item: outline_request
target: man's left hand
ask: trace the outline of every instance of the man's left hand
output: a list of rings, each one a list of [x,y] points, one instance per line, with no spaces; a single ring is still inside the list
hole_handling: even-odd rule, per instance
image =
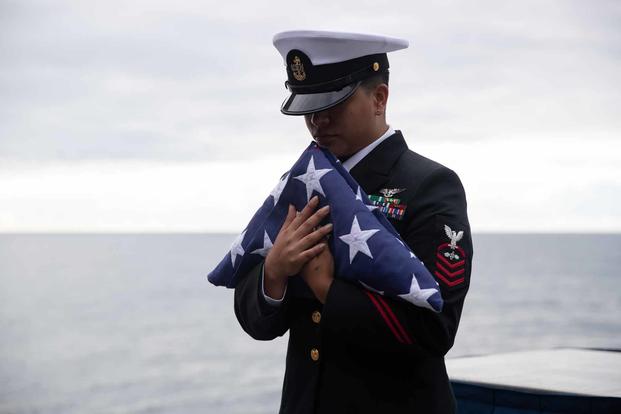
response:
[[[321,303],[325,303],[328,292],[334,278],[334,259],[330,249],[326,247],[316,256],[307,262],[303,267],[300,273],[302,277],[307,284]]]

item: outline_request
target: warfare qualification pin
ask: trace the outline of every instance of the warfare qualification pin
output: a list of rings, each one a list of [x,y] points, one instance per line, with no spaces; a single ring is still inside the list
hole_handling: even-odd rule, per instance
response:
[[[404,188],[394,188],[392,189],[386,188],[382,189],[380,189],[379,192],[385,197],[390,198],[399,193],[403,192],[406,189]]]

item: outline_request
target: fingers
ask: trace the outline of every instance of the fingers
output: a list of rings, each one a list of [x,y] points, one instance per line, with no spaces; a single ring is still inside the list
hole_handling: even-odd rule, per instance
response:
[[[303,257],[304,261],[307,262],[318,255],[326,248],[327,248],[327,244],[325,243],[319,243],[301,253],[300,256]]]
[[[301,212],[297,213],[293,205],[289,206],[285,220],[271,250],[266,259],[266,267],[269,258],[271,269],[275,272],[286,276],[297,274],[306,263],[321,253],[327,247],[326,237],[332,230],[332,224],[327,225],[317,228],[321,222],[329,213],[329,205],[317,210],[319,203],[319,197],[314,196]]]
[[[305,250],[312,246],[317,244],[326,238],[331,232],[333,227],[332,223],[329,223],[310,233],[301,239],[299,245],[300,250]]]
[[[291,223],[292,229],[294,231],[311,216],[318,205],[319,201],[319,197],[314,195],[308,203],[304,208]]]
[[[315,229],[328,214],[330,207],[328,206],[324,206],[309,217],[295,230],[295,234],[300,238],[302,238],[307,235],[314,231]]]
[[[288,227],[295,218],[296,217],[296,213],[295,208],[294,206],[290,204],[288,208],[288,212],[285,220],[282,227],[284,229],[288,228]]]

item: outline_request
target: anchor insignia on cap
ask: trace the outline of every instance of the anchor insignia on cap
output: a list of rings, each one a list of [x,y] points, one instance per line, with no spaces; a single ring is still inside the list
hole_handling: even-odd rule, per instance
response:
[[[302,81],[306,79],[306,75],[303,64],[298,56],[294,56],[291,66],[291,68],[294,78],[298,81]]]

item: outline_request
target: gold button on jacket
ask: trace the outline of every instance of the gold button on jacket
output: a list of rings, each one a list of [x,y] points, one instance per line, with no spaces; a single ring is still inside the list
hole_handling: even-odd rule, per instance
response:
[[[312,314],[312,319],[314,323],[319,324],[321,319],[321,313],[318,311],[314,311]]]
[[[318,361],[319,359],[319,350],[316,348],[312,348],[310,352],[311,359],[314,361]]]

